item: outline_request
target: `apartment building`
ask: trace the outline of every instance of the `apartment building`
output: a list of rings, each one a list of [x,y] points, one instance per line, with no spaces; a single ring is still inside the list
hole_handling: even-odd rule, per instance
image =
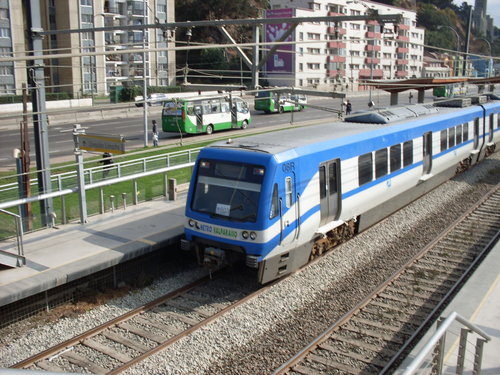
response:
[[[132,85],[164,86],[175,84],[175,53],[167,49],[174,46],[173,36],[167,31],[160,28],[122,30],[119,26],[124,26],[174,22],[174,0],[71,0],[65,1],[41,0],[42,23],[44,31],[50,30],[89,29],[88,32],[53,34],[44,38],[44,48],[47,54],[73,54],[74,56],[45,60],[46,92],[68,92],[75,96],[109,94],[111,86]],[[3,57],[14,53],[16,57],[26,52],[25,37],[26,24],[23,14],[22,2],[15,0],[0,0],[0,49]],[[22,82],[26,82],[26,66],[24,62],[0,63],[0,72],[1,78],[0,95],[19,94]],[[93,28],[113,26],[118,28],[112,31],[94,31]],[[120,51],[137,49],[138,53],[120,53]]]
[[[363,80],[418,78],[422,76],[424,48],[424,29],[416,27],[416,12],[369,1],[331,0],[270,0],[271,9],[267,11],[267,18],[290,17],[336,16],[349,16],[366,15],[374,10],[381,14],[402,14],[402,21],[399,25],[388,24],[382,25],[375,21],[322,22],[301,23],[287,40],[294,44],[280,46],[279,50],[266,66],[266,77],[271,85],[279,85],[333,89],[363,90],[367,88]],[[266,41],[271,42],[284,33],[289,26],[287,24],[279,25],[274,24],[266,27]]]

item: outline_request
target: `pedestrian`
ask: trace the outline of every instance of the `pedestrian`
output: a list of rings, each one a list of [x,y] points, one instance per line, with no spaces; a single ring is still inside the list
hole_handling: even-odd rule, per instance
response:
[[[152,132],[153,134],[157,134],[158,133],[157,124],[156,120],[152,120]]]
[[[158,147],[158,135],[157,133],[153,133],[153,145],[154,147]]]
[[[349,100],[347,100],[346,105],[346,115],[349,115],[352,111],[352,105]]]
[[[409,104],[412,104],[413,95],[411,91],[409,94]]]
[[[110,153],[106,152],[104,152],[102,157],[103,159],[99,162],[103,164],[103,179],[106,179],[109,174],[111,167],[114,162]]]

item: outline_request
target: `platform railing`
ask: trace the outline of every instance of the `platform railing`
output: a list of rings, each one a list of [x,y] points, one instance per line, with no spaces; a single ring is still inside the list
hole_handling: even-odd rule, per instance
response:
[[[0,251],[0,264],[9,266],[14,267],[20,267],[26,264],[26,259],[24,255],[23,240],[23,229],[21,216],[5,210],[0,209],[0,213],[2,213],[15,218],[16,226],[16,235],[17,255],[1,250]]]
[[[84,168],[85,181],[90,184],[106,179],[106,175],[112,174],[119,177],[148,172],[161,169],[167,167],[193,162],[201,149],[202,148],[194,148],[192,149],[179,151],[119,162],[114,163],[109,166],[105,174],[104,166],[97,166]],[[51,187],[53,192],[60,191],[78,186],[76,167],[75,170],[51,175]],[[0,185],[0,204],[7,202],[13,201],[19,198],[19,182]],[[31,191],[34,192],[38,191],[38,179],[33,177],[30,181]],[[94,161],[99,163],[99,160]]]
[[[445,319],[441,318],[438,322],[437,326],[437,330],[412,361],[403,371],[401,375],[426,374],[431,374],[440,375],[446,373],[450,373],[461,375],[466,372],[479,375],[481,372],[481,368],[484,344],[492,339],[491,337],[478,327],[461,316],[457,312],[453,312]],[[446,347],[446,337],[452,332],[451,327],[454,322],[458,322],[461,326],[458,347],[450,349],[449,353],[456,356],[456,363],[448,361],[445,357]],[[475,345],[469,335],[473,335],[475,339]],[[468,345],[473,347],[469,349]]]

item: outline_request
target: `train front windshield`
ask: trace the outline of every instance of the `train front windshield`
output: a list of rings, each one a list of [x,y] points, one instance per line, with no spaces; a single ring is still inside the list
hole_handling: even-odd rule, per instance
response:
[[[224,161],[202,159],[199,163],[198,171],[191,206],[192,211],[202,212],[216,217],[234,221],[247,222],[256,222],[258,210],[258,206],[262,183],[264,176],[264,167],[242,163],[236,163]]]

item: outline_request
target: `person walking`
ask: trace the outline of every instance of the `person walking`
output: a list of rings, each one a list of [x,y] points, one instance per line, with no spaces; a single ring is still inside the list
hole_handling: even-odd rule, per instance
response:
[[[105,152],[102,156],[103,159],[99,162],[103,164],[103,179],[106,179],[109,174],[109,172],[112,167],[113,162],[114,162],[112,158],[112,154]]]
[[[156,120],[152,120],[152,135],[153,145],[154,147],[158,147],[158,139],[159,141],[158,132],[157,124]]]
[[[352,111],[352,105],[349,100],[347,100],[346,105],[346,115],[349,115]]]

